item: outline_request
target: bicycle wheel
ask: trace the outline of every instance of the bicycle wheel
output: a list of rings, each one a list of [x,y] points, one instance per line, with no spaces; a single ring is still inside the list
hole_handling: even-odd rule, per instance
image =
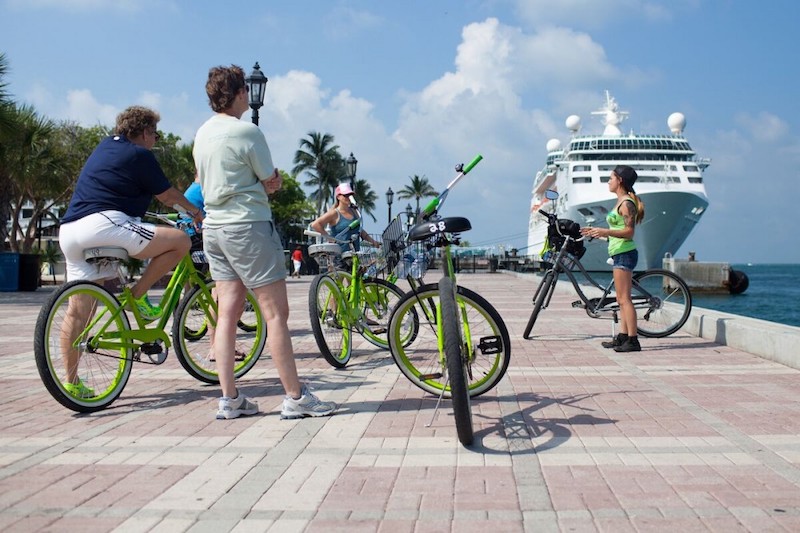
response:
[[[551,291],[551,287],[554,277],[553,271],[547,271],[542,281],[541,281],[533,298],[534,306],[523,334],[523,339],[528,339],[544,303],[547,296]]]
[[[397,286],[384,280],[375,278],[365,278],[361,284],[361,295],[364,323],[360,330],[361,335],[372,344],[380,348],[389,349],[388,337],[389,323],[392,310],[405,293]],[[419,326],[419,320],[415,313],[409,315],[409,320],[404,326],[405,333],[404,338],[406,343],[415,336]]]
[[[251,303],[251,299],[245,299],[244,309],[242,315],[236,325],[242,330],[246,332],[253,332],[257,330],[257,320],[260,314],[256,309],[258,304]]]
[[[465,345],[462,339],[461,329],[455,295],[456,291],[452,279],[444,276],[439,282],[443,342],[447,372],[447,380],[449,384],[458,438],[463,445],[468,446],[473,443],[473,431],[470,398],[467,384],[469,371],[468,354],[462,352]]]
[[[257,324],[256,322],[258,313],[256,312],[249,298],[245,300],[243,313],[236,325],[243,331],[249,333],[257,331]],[[188,340],[193,342],[201,339],[208,331],[208,323],[204,321],[194,326],[198,329],[193,329],[191,325],[185,325],[184,335]],[[174,315],[176,321],[178,318],[177,307]]]
[[[327,274],[318,274],[312,281],[309,291],[309,312],[313,335],[323,356],[329,364],[336,368],[344,368],[349,361],[352,353],[352,335],[347,308],[347,303],[337,282]]]
[[[440,304],[438,283],[420,286],[415,292],[407,292],[394,309],[390,322],[389,333],[390,350],[394,360],[401,372],[415,385],[425,391],[438,396],[444,388],[444,397],[450,398],[450,389],[446,383],[443,357],[440,351],[437,333],[436,310]],[[500,315],[486,300],[471,290],[457,286],[456,300],[461,314],[461,324],[465,339],[465,348],[470,358],[468,380],[469,395],[475,397],[492,389],[504,375],[509,365],[511,344],[507,329]],[[409,321],[408,313],[416,313],[420,322],[417,335],[410,343],[405,341],[403,325]]]
[[[48,392],[65,407],[81,413],[98,411],[108,406],[119,397],[128,381],[132,366],[132,348],[119,345],[122,334],[130,330],[130,324],[124,311],[118,312],[120,305],[117,299],[103,287],[89,281],[74,281],[66,284],[51,296],[40,310],[35,327],[34,340],[35,359],[39,374]]]
[[[177,312],[177,320],[173,321],[172,335],[176,356],[183,368],[193,377],[201,381],[212,384],[220,383],[216,368],[216,363],[212,355],[214,332],[213,326],[216,322],[216,304],[210,296],[215,285],[215,281],[210,281],[204,286],[195,286],[180,303]],[[256,326],[254,331],[236,330],[235,346],[234,376],[238,378],[250,371],[257,362],[265,346],[267,338],[267,328],[254,294],[248,290],[245,302],[246,313],[253,315],[246,319]],[[202,330],[206,332],[201,336],[186,334],[191,331],[197,332]]]
[[[647,337],[661,338],[672,334],[679,330],[685,323],[690,315],[692,304],[691,294],[687,284],[677,275],[667,270],[653,269],[634,275],[631,292],[632,300],[637,316],[637,334]]]

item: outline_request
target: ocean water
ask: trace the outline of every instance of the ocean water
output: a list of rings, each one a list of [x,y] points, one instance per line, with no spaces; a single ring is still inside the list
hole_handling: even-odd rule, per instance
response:
[[[732,264],[731,268],[746,273],[750,282],[746,292],[736,295],[721,294],[717,295],[693,294],[693,305],[724,312],[800,327],[800,264],[754,264],[750,265]]]
[[[800,264],[731,264],[732,269],[744,272],[749,280],[749,286],[745,292],[737,295],[692,293],[693,306],[770,321],[782,324],[800,327]],[[592,273],[592,277],[601,284],[607,283],[611,274]]]

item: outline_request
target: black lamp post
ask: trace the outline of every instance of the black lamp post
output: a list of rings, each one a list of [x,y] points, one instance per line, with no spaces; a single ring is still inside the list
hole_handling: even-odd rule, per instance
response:
[[[390,186],[386,193],[386,199],[388,206],[388,223],[391,223],[392,219],[392,206],[394,194],[394,193]]]
[[[265,89],[268,79],[260,69],[258,62],[256,62],[253,70],[249,76],[245,78],[249,93],[249,105],[252,110],[252,121],[255,125],[259,125],[259,116],[258,109],[263,106],[265,93]]]
[[[351,187],[355,192],[355,180],[358,162],[351,151],[349,157],[345,161],[345,171],[348,178],[350,182]]]
[[[407,226],[410,228],[412,224],[413,209],[410,203],[409,203],[405,209],[405,211],[407,219]]]

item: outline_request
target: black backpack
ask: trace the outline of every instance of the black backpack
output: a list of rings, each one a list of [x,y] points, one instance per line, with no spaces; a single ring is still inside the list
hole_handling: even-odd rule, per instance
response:
[[[558,231],[555,226],[548,226],[548,241],[553,252],[557,253],[561,248],[565,240],[565,236],[569,236],[575,238],[581,237],[579,224],[569,219],[559,219],[557,223]],[[571,241],[567,248],[567,252],[579,260],[584,254],[586,250],[583,240],[577,242]]]

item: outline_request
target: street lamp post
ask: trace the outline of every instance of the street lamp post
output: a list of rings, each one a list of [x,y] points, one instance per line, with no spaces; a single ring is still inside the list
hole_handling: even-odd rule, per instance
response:
[[[410,228],[412,224],[413,209],[410,203],[406,206],[405,211],[407,219],[407,227]]]
[[[392,219],[392,206],[394,194],[394,193],[390,186],[386,193],[386,199],[388,206],[388,223],[391,223]]]
[[[351,189],[355,191],[355,180],[358,162],[351,151],[349,157],[345,161],[345,171],[348,178],[349,178]]]
[[[255,125],[259,124],[259,110],[263,105],[265,93],[265,89],[268,79],[260,69],[258,61],[256,62],[253,70],[249,76],[244,78],[249,92],[249,106],[252,110],[252,121]]]

